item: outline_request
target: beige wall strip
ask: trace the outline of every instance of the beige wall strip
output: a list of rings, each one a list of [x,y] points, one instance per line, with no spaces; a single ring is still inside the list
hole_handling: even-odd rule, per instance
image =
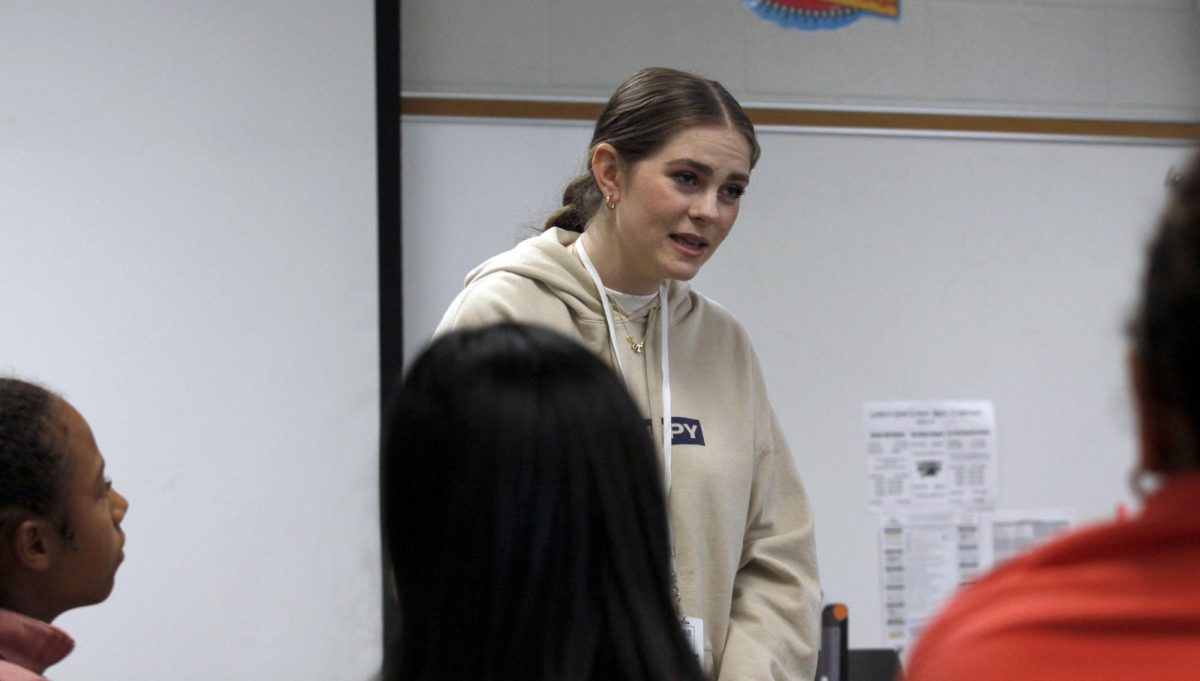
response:
[[[755,124],[775,126],[984,133],[1190,140],[1200,140],[1200,123],[978,115],[852,111],[844,110],[810,110],[758,107],[748,107],[747,111]],[[594,120],[600,113],[603,104],[560,101],[469,99],[445,97],[401,97],[401,115],[530,119]]]

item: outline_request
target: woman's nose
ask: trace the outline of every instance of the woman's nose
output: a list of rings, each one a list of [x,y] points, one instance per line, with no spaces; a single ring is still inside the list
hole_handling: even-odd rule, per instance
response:
[[[715,221],[719,216],[718,198],[716,192],[704,192],[696,197],[692,204],[690,215],[695,219],[700,219],[708,222]]]
[[[129,501],[114,488],[109,491],[113,498],[110,506],[112,513],[114,524],[120,524],[125,516],[129,506]]]

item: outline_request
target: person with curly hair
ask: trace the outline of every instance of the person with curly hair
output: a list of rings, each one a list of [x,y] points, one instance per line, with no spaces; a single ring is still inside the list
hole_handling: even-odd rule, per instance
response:
[[[129,505],[105,473],[105,463],[87,421],[68,401],[40,386],[13,378],[0,378],[0,681],[28,681],[42,679],[45,669],[65,657],[75,646],[69,634],[51,624],[64,611],[105,601],[112,591],[116,573],[124,558],[125,536],[121,526]]]

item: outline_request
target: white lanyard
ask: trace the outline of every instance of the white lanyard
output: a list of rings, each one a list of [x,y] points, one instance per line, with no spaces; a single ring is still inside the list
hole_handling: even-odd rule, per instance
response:
[[[672,447],[671,395],[669,369],[669,334],[668,284],[664,279],[659,288],[660,310],[660,351],[662,382],[662,436],[663,470],[666,499],[670,499],[672,473],[671,469]],[[668,540],[670,545],[671,579],[676,605],[690,643],[702,666],[704,665],[704,619],[685,616],[677,579],[673,526],[668,519]],[[581,260],[595,286],[604,311],[611,350],[621,377],[625,379],[611,306],[602,281],[585,250],[582,235],[574,242]]]
[[[668,331],[669,327],[668,292],[668,285],[665,280],[659,286],[660,311],[659,316],[661,333],[660,352],[662,380],[662,412],[663,416],[662,433],[663,468],[664,482],[668,499],[671,487],[671,463],[672,459],[671,444],[672,436],[670,379],[669,374],[669,354]],[[575,242],[576,249],[584,266],[596,287],[604,311],[611,349],[620,375],[625,381],[625,374],[621,360],[612,310],[602,282],[584,247],[582,235]]]

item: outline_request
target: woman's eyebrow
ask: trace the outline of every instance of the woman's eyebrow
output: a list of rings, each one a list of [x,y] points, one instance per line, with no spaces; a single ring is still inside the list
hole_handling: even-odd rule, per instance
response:
[[[689,167],[710,177],[715,174],[714,168],[702,162],[689,158],[681,158],[669,162],[669,165],[684,165]],[[729,174],[728,180],[748,183],[750,178],[748,174],[737,172]]]

